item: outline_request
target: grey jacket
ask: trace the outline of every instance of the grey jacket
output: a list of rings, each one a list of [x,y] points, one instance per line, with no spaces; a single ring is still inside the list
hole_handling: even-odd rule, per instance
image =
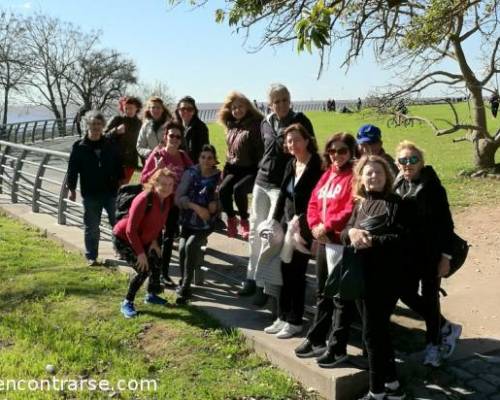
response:
[[[160,129],[156,132],[153,128],[153,120],[146,120],[143,124],[140,130],[137,142],[137,150],[141,158],[147,159],[150,154],[155,147],[162,141],[163,135]]]

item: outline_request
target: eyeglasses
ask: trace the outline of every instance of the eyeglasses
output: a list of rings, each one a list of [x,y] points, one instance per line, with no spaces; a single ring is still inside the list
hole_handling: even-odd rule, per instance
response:
[[[417,164],[420,160],[420,159],[418,156],[414,155],[415,156],[408,157],[404,157],[398,158],[398,163],[402,165],[413,165]]]
[[[181,135],[175,134],[168,134],[168,138],[173,139],[181,139],[182,137]]]
[[[178,109],[180,110],[178,111],[183,112],[194,112],[194,108],[190,107],[182,107]]]
[[[348,154],[349,150],[347,147],[343,147],[336,149],[337,148],[332,148],[328,149],[328,154],[332,156],[337,155],[344,155]]]

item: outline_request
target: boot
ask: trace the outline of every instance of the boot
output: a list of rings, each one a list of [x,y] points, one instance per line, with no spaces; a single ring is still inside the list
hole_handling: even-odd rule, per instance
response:
[[[249,220],[247,219],[243,219],[243,217],[240,221],[241,232],[241,236],[244,240],[248,240],[249,236],[250,227]]]
[[[258,307],[263,307],[265,306],[267,302],[269,297],[268,295],[264,293],[264,289],[260,287],[256,287],[256,291],[252,301],[252,304]]]
[[[227,224],[227,236],[231,238],[233,238],[237,236],[238,232],[237,225],[238,225],[238,221],[237,217],[233,217],[235,216],[231,217],[228,217]]]
[[[242,288],[238,290],[237,294],[240,296],[250,296],[254,294],[256,290],[256,284],[254,280],[248,279],[247,280],[243,282],[243,284]]]

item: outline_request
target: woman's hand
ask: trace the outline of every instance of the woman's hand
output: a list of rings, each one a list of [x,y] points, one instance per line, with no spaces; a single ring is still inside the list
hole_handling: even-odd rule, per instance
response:
[[[161,257],[161,249],[157,241],[158,240],[154,240],[151,244],[149,251],[154,251],[158,257]]]
[[[360,229],[355,228],[351,228],[348,233],[351,243],[356,249],[361,249],[368,248],[372,247],[372,238],[368,231]]]
[[[142,253],[137,256],[137,267],[140,272],[145,272],[149,271],[149,267],[147,257],[145,253]]]
[[[204,221],[208,221],[210,218],[210,213],[208,209],[200,206],[196,204],[192,203],[190,203],[190,206],[200,218]]]
[[[120,124],[117,128],[116,126],[115,132],[120,135],[124,134],[126,129],[126,128],[125,124]]]
[[[208,206],[208,210],[210,214],[214,214],[217,213],[218,209],[218,202],[216,201],[211,201]]]
[[[311,230],[311,231],[314,238],[319,242],[323,244],[325,244],[329,242],[329,240],[326,234],[326,230],[323,224],[321,223],[317,225]]]
[[[70,190],[68,194],[68,198],[69,200],[74,202],[76,199],[76,191],[72,190]]]
[[[445,277],[449,274],[450,270],[450,259],[443,255],[442,254],[441,259],[438,265],[438,277],[442,277],[441,278]]]

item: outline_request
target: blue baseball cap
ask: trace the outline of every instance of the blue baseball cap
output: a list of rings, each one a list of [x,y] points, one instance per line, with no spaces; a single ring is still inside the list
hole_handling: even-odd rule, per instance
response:
[[[357,135],[357,144],[370,143],[376,143],[381,141],[381,130],[377,127],[371,124],[367,124],[359,128]]]

